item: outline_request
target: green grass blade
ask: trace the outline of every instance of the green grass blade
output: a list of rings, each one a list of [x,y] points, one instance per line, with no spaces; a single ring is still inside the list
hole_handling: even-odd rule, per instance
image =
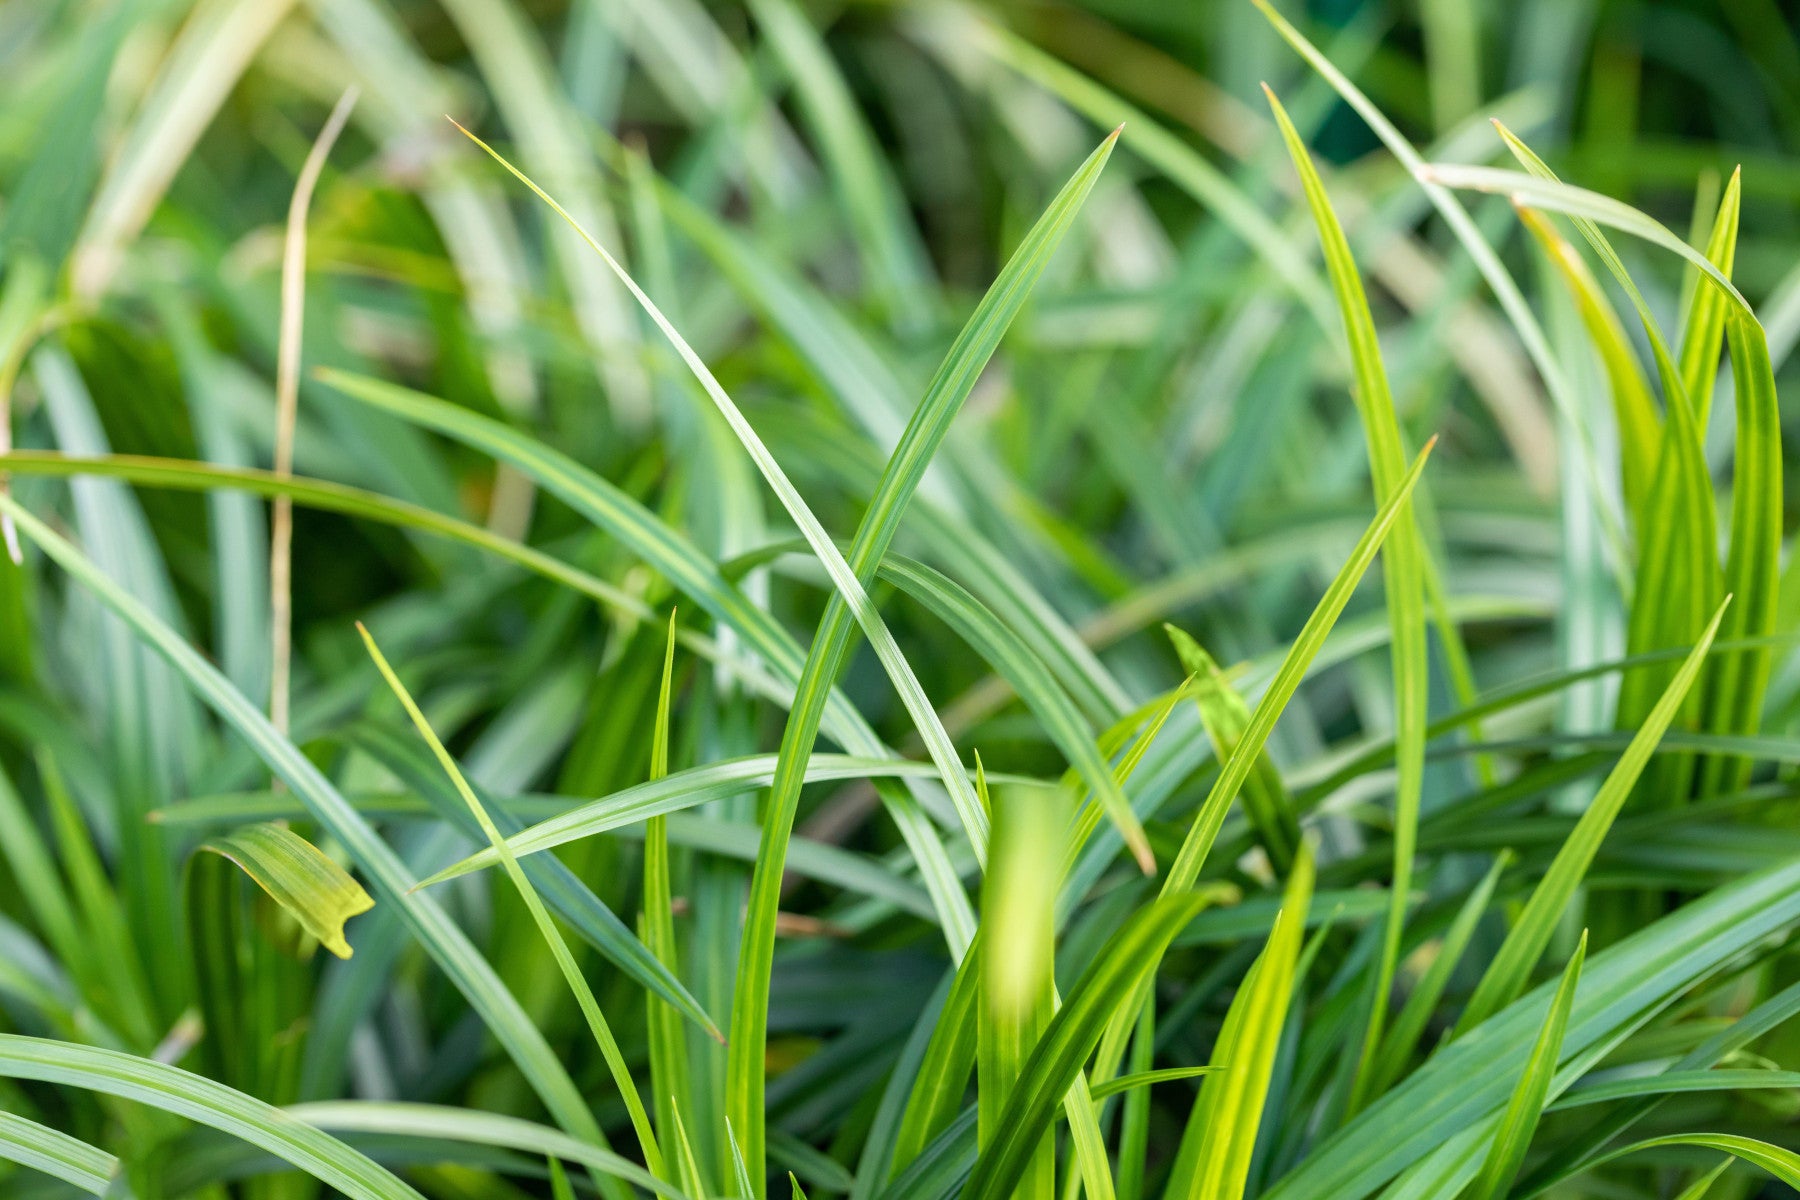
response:
[[[424,1200],[416,1190],[361,1153],[270,1105],[211,1080],[159,1062],[99,1048],[0,1033],[0,1077],[41,1081],[94,1091],[143,1104],[205,1124],[264,1149],[355,1200]],[[21,528],[31,537],[31,530],[21,521]]]
[[[341,1134],[360,1133],[397,1137],[418,1136],[515,1150],[537,1156],[552,1156],[564,1162],[574,1163],[672,1200],[683,1200],[684,1193],[662,1181],[631,1160],[547,1126],[518,1117],[427,1103],[358,1100],[317,1102],[292,1106],[283,1111],[308,1125]]]
[[[1397,492],[1386,500],[1283,657],[1282,662],[1254,711],[1237,748],[1224,766],[1186,835],[1162,885],[1165,896],[1192,889],[1223,823],[1227,809],[1255,765],[1279,716],[1288,704],[1354,590],[1399,517],[1424,468],[1434,443],[1428,443],[1414,462]]]
[[[113,1156],[64,1133],[11,1113],[0,1112],[0,1158],[42,1172],[96,1196],[105,1194],[118,1169],[118,1160]]]
[[[976,1043],[978,1144],[984,1152],[1008,1135],[1008,1108],[1027,1057],[1051,1021],[1054,1007],[1054,899],[1058,883],[1050,867],[1061,860],[1066,813],[1062,795],[1047,797],[1003,789],[994,800],[995,844],[982,884],[982,924],[978,942]],[[1020,1174],[1003,1193],[1025,1200],[1050,1200],[1054,1195],[1055,1147],[1047,1137],[1028,1145]]]
[[[662,1160],[655,1135],[623,1056],[594,994],[561,933],[507,843],[457,765],[365,627],[359,622],[357,626],[371,659],[471,811],[524,903],[576,1000],[599,1047],[627,1109],[647,1164],[654,1174],[663,1175]]]
[[[997,1137],[983,1148],[963,1194],[969,1200],[1002,1200],[1013,1195],[1068,1088],[1120,1005],[1134,997],[1175,935],[1208,900],[1205,895],[1191,893],[1163,897],[1140,911],[1116,934],[1079,980],[1026,1061],[999,1122]]]
[[[1676,1200],[1702,1200],[1710,1190],[1712,1186],[1736,1160],[1735,1156],[1728,1156],[1717,1165],[1701,1175],[1691,1184],[1680,1193]]]
[[[700,357],[611,254],[556,201],[483,141],[467,135],[557,212],[602,259],[668,339],[752,459],[821,562],[888,673],[940,773],[979,859],[985,855],[987,830],[956,751],[911,668],[866,591],[860,570],[847,561],[753,428]],[[887,518],[898,524],[898,509]],[[1106,153],[1097,150],[1096,157],[1103,163]]]
[[[1622,1158],[1644,1150],[1678,1146],[1693,1146],[1722,1151],[1757,1167],[1790,1187],[1800,1188],[1800,1155],[1786,1148],[1745,1136],[1713,1133],[1680,1133],[1645,1140],[1617,1149],[1593,1161],[1594,1165]]]
[[[1605,1082],[1577,1089],[1565,1094],[1550,1106],[1550,1110],[1560,1110],[1641,1097],[1727,1090],[1800,1089],[1800,1072],[1766,1069],[1712,1069],[1714,1070],[1666,1071],[1651,1076]]]
[[[1242,1200],[1262,1119],[1276,1053],[1288,1012],[1313,884],[1311,849],[1303,844],[1286,887],[1280,913],[1265,947],[1234,998],[1216,1042],[1212,1058],[1219,1070],[1207,1077],[1191,1112],[1171,1173],[1167,1200]]]
[[[560,1159],[552,1157],[547,1160],[552,1196],[552,1200],[575,1200],[575,1195],[566,1171]]]
[[[353,953],[344,936],[344,922],[374,907],[374,900],[341,866],[284,825],[260,822],[202,843],[198,849],[217,854],[235,863],[284,909],[293,915],[307,933],[337,957],[347,959]]]
[[[1094,1086],[1091,1090],[1092,1098],[1097,1101],[1141,1087],[1147,1087],[1160,1083],[1199,1077],[1221,1068],[1212,1066],[1170,1068],[1149,1070],[1123,1075]]]
[[[1361,1045],[1350,1105],[1352,1113],[1366,1098],[1367,1081],[1382,1034],[1414,870],[1418,820],[1423,788],[1425,727],[1428,719],[1429,660],[1426,639],[1424,574],[1431,569],[1411,506],[1399,514],[1384,559],[1385,592],[1391,631],[1391,668],[1394,682],[1396,778],[1393,825],[1393,869],[1390,903],[1379,960],[1371,980],[1369,1014]],[[1302,139],[1271,89],[1263,88],[1301,181],[1319,236],[1350,351],[1355,381],[1353,393],[1364,432],[1377,501],[1384,502],[1398,494],[1405,471],[1404,443],[1364,286],[1340,223]]]
[[[1149,1090],[1134,1088],[1127,1092],[1121,1107],[1118,1141],[1119,1164],[1116,1183],[1118,1200],[1141,1200],[1144,1193],[1144,1178],[1147,1172],[1151,1111]],[[1156,1000],[1153,991],[1142,996],[1132,1035],[1127,1063],[1131,1073],[1121,1078],[1130,1078],[1150,1073],[1155,1056]],[[1118,1024],[1117,1020],[1108,1027],[1108,1036]]]
[[[1655,749],[1693,685],[1724,616],[1723,604],[1700,638],[1551,863],[1476,988],[1455,1027],[1455,1036],[1473,1029],[1522,993],[1531,973],[1598,850]]]
[[[949,1126],[960,1111],[977,1054],[980,953],[979,931],[975,944],[958,967],[919,1066],[894,1142],[893,1173],[897,1174],[919,1158],[927,1146]]]
[[[1438,1007],[1445,990],[1489,906],[1499,878],[1512,861],[1511,852],[1502,852],[1476,887],[1470,892],[1446,931],[1432,963],[1413,988],[1390,1029],[1379,1053],[1369,1090],[1372,1095],[1382,1094],[1399,1078]]]
[[[800,783],[815,737],[826,686],[838,670],[848,643],[849,613],[840,596],[833,598],[817,630],[782,744],[744,929],[730,1036],[728,1103],[734,1125],[741,1126],[756,1183],[755,1198],[762,1197],[764,1041],[780,881],[786,845],[796,813]],[[906,505],[953,420],[1096,179],[1117,137],[1115,132],[1088,158],[1027,236],[957,338],[904,432],[857,532],[849,561],[859,578],[872,572],[891,543]],[[1141,828],[1135,828],[1140,864],[1154,868]]]
[[[652,1095],[659,1143],[673,1146],[678,1112],[691,1109],[685,1034],[679,1011],[654,995],[648,999],[647,1017]],[[673,916],[673,902],[667,817],[658,816],[645,823],[642,937],[645,946],[673,975],[680,973]],[[669,769],[669,731],[677,624],[675,612],[671,611],[656,710],[649,777],[653,780],[666,777]],[[697,1194],[701,1191],[698,1178],[686,1178],[684,1156],[674,1155],[664,1165],[671,1170],[670,1180]]]
[[[1164,625],[1185,669],[1193,680],[1192,692],[1218,762],[1230,760],[1249,722],[1251,711],[1209,654],[1189,635],[1172,625]],[[1276,871],[1284,876],[1291,866],[1301,837],[1291,798],[1276,766],[1265,750],[1257,756],[1254,767],[1244,781],[1242,796],[1245,812],[1256,829]]]
[[[1766,334],[1760,324],[1738,312],[1726,319],[1735,392],[1736,427],[1734,476],[1724,586],[1738,599],[1721,630],[1722,639],[1756,642],[1779,629],[1778,605],[1783,538],[1783,456],[1780,408]],[[1724,654],[1709,669],[1702,701],[1701,729],[1716,733],[1752,735],[1759,729],[1772,666],[1772,651],[1764,644]],[[1702,764],[1700,796],[1723,794],[1742,787],[1749,779],[1750,763],[1747,759],[1713,756]]]
[[[603,798],[575,805],[562,814],[533,825],[508,840],[513,852],[521,857],[594,835],[605,833],[654,817],[684,811],[714,800],[769,786],[779,768],[779,755],[764,754],[726,760],[673,773],[661,779],[635,785]],[[820,754],[809,765],[806,782],[854,779],[918,778],[936,773],[932,765],[891,758],[869,759],[850,756]],[[446,867],[419,884],[428,887],[500,863],[499,853],[490,846]]]
[[[1717,288],[1696,287],[1684,321],[1678,355],[1679,369],[1687,392],[1695,407],[1697,426],[1706,429],[1725,331],[1727,299]],[[1735,260],[1741,203],[1741,169],[1734,170],[1725,190],[1705,248],[1705,255],[1724,276],[1732,275]]]
[[[1552,1001],[1546,1022],[1526,1062],[1523,1073],[1504,1112],[1480,1172],[1467,1194],[1471,1200],[1494,1200],[1511,1186],[1535,1133],[1558,1062],[1569,1015],[1586,952],[1587,938],[1585,930],[1565,970]]]

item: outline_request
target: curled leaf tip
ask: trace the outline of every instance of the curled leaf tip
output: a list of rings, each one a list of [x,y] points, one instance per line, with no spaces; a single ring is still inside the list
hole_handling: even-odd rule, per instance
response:
[[[373,908],[376,901],[336,862],[284,825],[268,822],[243,827],[228,835],[205,842],[198,848],[233,862],[297,920],[300,926],[329,952],[344,960],[354,954],[344,935],[345,922]]]

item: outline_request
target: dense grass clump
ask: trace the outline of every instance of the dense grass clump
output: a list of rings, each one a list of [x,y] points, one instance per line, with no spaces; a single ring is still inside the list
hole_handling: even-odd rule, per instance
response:
[[[0,12],[0,1195],[220,1200],[433,1199],[1276,1200],[1772,1197],[1800,1185],[1799,606],[1788,573],[1781,394],[1800,327],[1800,36],[1773,0],[1615,5],[1586,0],[1042,4],[656,0],[16,0]]]

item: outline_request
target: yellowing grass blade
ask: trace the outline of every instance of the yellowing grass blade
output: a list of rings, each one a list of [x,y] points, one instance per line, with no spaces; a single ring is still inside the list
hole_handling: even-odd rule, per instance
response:
[[[1650,388],[1612,305],[1580,255],[1543,215],[1528,207],[1517,210],[1521,221],[1537,241],[1574,296],[1578,313],[1599,355],[1610,386],[1620,440],[1622,484],[1628,517],[1640,521],[1662,440],[1662,421],[1656,410]]]
[[[339,958],[349,959],[353,953],[343,934],[346,920],[374,908],[374,900],[340,865],[283,824],[261,823],[242,827],[225,836],[207,840],[198,849],[225,857],[237,865],[299,922],[309,935]]]

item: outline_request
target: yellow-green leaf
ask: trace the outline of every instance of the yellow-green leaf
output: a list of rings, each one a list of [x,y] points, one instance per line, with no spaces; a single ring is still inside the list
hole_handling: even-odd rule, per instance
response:
[[[339,958],[349,959],[353,952],[344,935],[345,922],[375,906],[372,898],[343,867],[283,824],[257,823],[203,843],[198,849],[217,854],[235,863],[300,923],[307,933]]]

